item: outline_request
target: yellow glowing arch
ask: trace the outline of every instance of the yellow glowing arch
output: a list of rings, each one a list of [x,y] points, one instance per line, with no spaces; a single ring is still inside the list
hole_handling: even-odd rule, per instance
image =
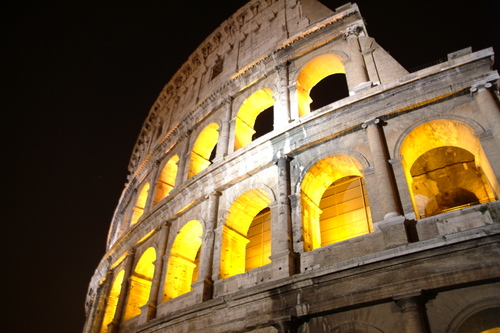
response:
[[[235,124],[235,135],[234,150],[237,150],[249,144],[252,140],[252,136],[255,132],[254,126],[256,118],[261,112],[274,105],[273,90],[266,88],[264,88],[257,91],[247,98],[244,101],[237,114]]]
[[[131,220],[130,224],[131,226],[135,224],[143,214],[146,204],[150,185],[151,184],[148,183],[144,184],[137,198],[135,206],[133,208]]]
[[[202,238],[203,229],[201,223],[195,219],[185,224],[176,237],[172,247],[168,264],[164,290],[163,301],[164,302],[191,291],[191,285],[196,279],[196,260],[199,253],[202,242]]]
[[[198,136],[195,142],[191,151],[190,158],[190,164],[188,172],[188,179],[199,173],[205,169],[211,164],[210,157],[218,141],[219,137],[219,131],[218,133],[219,125],[216,123],[211,123],[205,127]]]
[[[155,270],[156,251],[153,247],[149,247],[141,256],[136,265],[132,275],[131,275],[126,309],[125,310],[123,321],[125,321],[138,315],[141,313],[140,307],[146,304],[149,298],[152,280]]]
[[[220,274],[223,279],[234,275],[246,272],[247,246],[249,242],[248,235],[249,228],[258,214],[268,207],[271,201],[268,195],[264,190],[259,189],[255,189],[246,192],[237,198],[230,208],[226,222],[223,228]],[[268,264],[270,260],[263,263]]]
[[[459,121],[446,119],[440,119],[427,122],[418,126],[407,135],[401,144],[400,153],[403,158],[402,162],[415,212],[419,218],[444,212],[448,210],[461,208],[465,204],[472,204],[491,201],[498,197],[498,183],[479,141],[471,127]]]
[[[327,54],[318,57],[309,62],[301,71],[297,78],[297,84],[296,82],[299,113],[299,116],[303,116],[310,113],[310,107],[311,99],[309,95],[312,88],[320,81],[329,75],[342,73],[345,74],[345,70],[342,59],[339,56],[331,54]]]
[[[361,172],[361,165],[353,156],[343,155],[335,155],[323,159],[314,164],[306,173],[301,184],[301,197],[303,228],[304,250],[309,251],[331,243],[343,240],[367,233],[372,231],[371,219],[368,201]],[[322,213],[327,210],[337,210],[330,216],[322,217]]]
[[[172,189],[174,188],[176,180],[178,169],[178,164],[179,159],[178,155],[174,155],[174,156],[170,158],[163,168],[156,185],[156,189],[154,201],[154,206],[163,199],[168,196]]]
[[[124,271],[123,269],[118,272],[114,278],[108,297],[106,301],[106,307],[101,328],[100,333],[108,333],[108,326],[114,318],[119,297],[124,277]]]

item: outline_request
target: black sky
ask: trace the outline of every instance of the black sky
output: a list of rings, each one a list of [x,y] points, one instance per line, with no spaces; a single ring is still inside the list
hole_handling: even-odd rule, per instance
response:
[[[2,203],[3,220],[2,241],[2,332],[41,332],[60,333],[81,332],[84,324],[84,302],[89,281],[104,252],[107,232],[116,204],[126,181],[128,160],[143,122],[160,91],[170,78],[203,40],[228,17],[247,2],[242,0],[124,1],[41,1],[32,3],[21,1],[1,6],[0,30],[2,46],[0,79],[2,84],[1,104],[4,193]],[[459,1],[432,0],[412,1],[384,1],[362,0],[357,2],[367,23],[368,33],[407,69],[445,57],[448,53],[470,46],[476,51],[491,46],[500,54],[500,4],[499,0]],[[326,0],[322,2],[333,9],[346,1]]]

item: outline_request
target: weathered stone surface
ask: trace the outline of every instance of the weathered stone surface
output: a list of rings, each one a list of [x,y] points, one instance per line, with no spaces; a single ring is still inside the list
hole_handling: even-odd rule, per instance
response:
[[[446,62],[410,74],[368,34],[357,5],[347,4],[332,12],[314,0],[253,0],[230,17],[200,45],[164,88],[146,120],[131,157],[128,180],[111,223],[107,250],[90,283],[85,333],[124,332],[320,332],[457,332],[472,327],[480,331],[500,326],[488,313],[500,310],[499,284],[500,272],[500,162],[499,102],[492,89],[498,89],[498,72],[491,70],[493,49],[454,52]],[[311,111],[311,93],[329,75],[345,77],[346,95]],[[275,103],[272,112],[265,111],[271,99]],[[272,127],[262,131],[259,122]],[[334,86],[323,92],[328,98]],[[259,214],[269,208],[268,218]]]

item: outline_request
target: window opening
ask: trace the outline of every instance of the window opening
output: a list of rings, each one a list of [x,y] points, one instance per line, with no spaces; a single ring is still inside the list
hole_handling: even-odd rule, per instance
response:
[[[311,111],[313,111],[349,96],[349,93],[345,74],[333,74],[324,78],[320,81],[311,89],[310,93],[310,97],[312,101],[310,105]]]
[[[275,107],[271,106],[260,113],[256,118],[254,128],[255,132],[252,136],[252,141],[268,133],[273,131],[274,127],[274,108]]]
[[[270,257],[271,253],[271,212],[269,208],[265,208],[257,214],[249,228],[247,238],[249,241],[246,247],[246,271],[258,267],[271,263]]]

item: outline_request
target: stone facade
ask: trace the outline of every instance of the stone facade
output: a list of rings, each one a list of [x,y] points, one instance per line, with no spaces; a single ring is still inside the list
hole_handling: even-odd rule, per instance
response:
[[[85,333],[126,332],[480,332],[500,327],[500,201],[500,111],[497,91],[499,75],[492,69],[493,49],[477,51],[464,50],[448,55],[448,61],[409,74],[368,34],[357,5],[348,3],[333,12],[314,0],[253,0],[230,17],[200,45],[164,88],[147,117],[132,154],[128,179],[111,224],[106,252],[91,281],[87,297]],[[316,91],[330,98],[322,106],[317,104]],[[330,77],[341,83],[324,85]],[[345,95],[331,98],[342,87]]]

